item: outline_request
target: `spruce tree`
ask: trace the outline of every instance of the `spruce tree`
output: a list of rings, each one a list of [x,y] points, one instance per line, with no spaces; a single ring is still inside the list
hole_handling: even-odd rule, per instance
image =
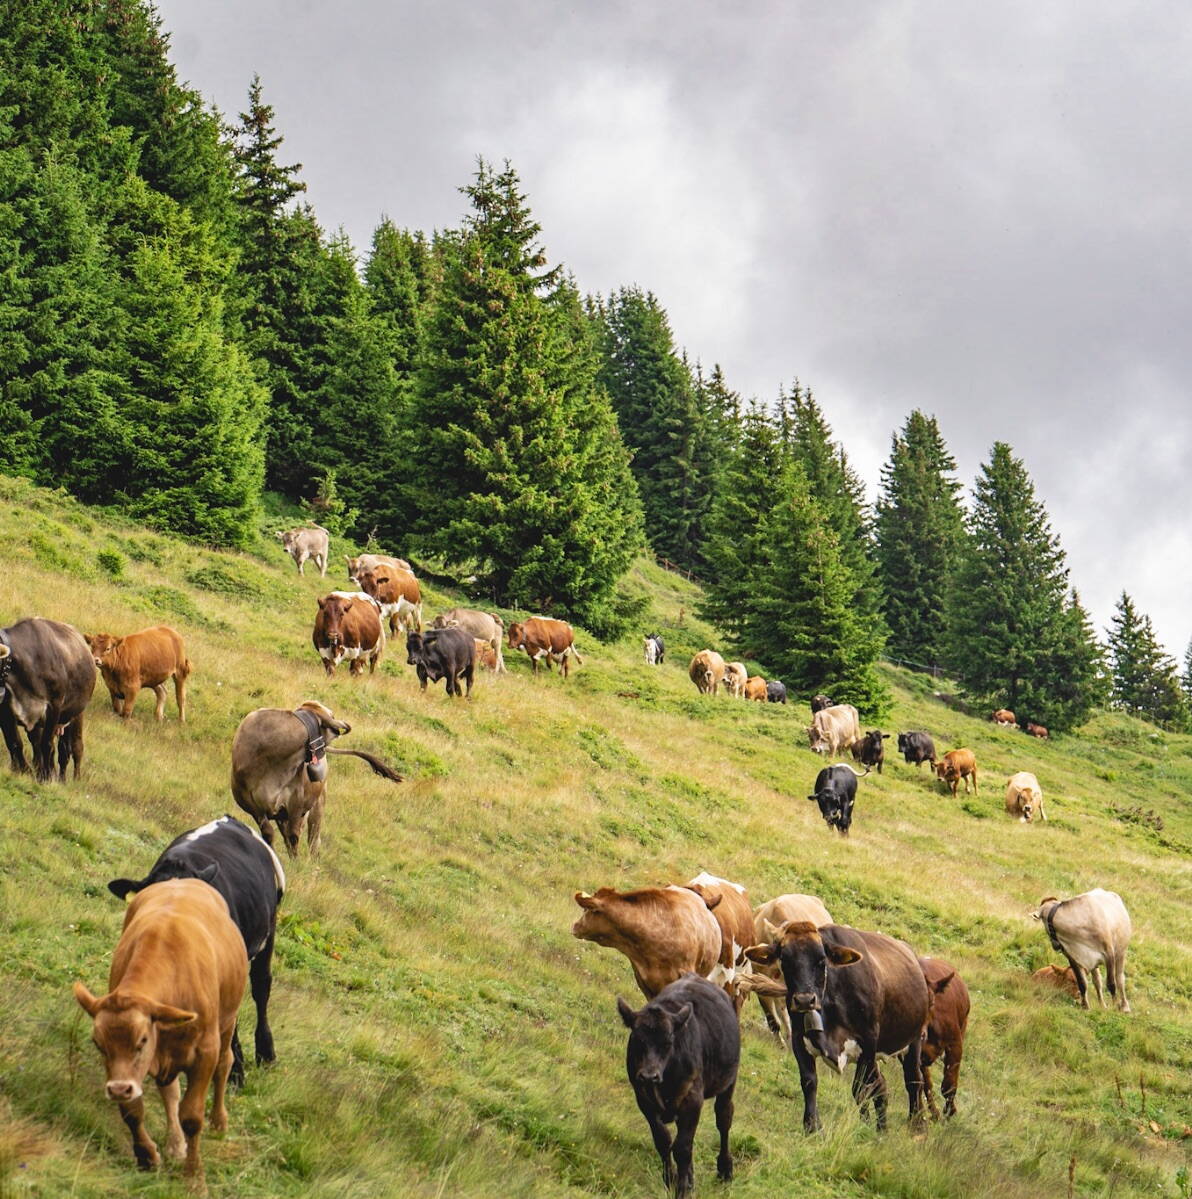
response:
[[[884,602],[884,615],[890,631],[888,647],[892,656],[923,666],[936,666],[943,658],[946,599],[954,584],[954,574],[963,536],[963,512],[958,497],[961,487],[953,473],[957,467],[941,436],[936,419],[916,410],[911,413],[901,431],[893,435],[890,458],[882,469],[882,491],[877,504],[875,527],[875,554]]]
[[[1108,634],[1108,645],[1111,668],[1111,700],[1114,706],[1142,718],[1171,726],[1182,727],[1186,720],[1187,710],[1175,661],[1163,651],[1157,639],[1150,617],[1138,611],[1129,595],[1124,590],[1116,606]]]

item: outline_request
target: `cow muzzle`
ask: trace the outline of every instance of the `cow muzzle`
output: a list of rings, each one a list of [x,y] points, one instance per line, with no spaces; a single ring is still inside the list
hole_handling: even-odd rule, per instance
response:
[[[122,1080],[109,1080],[106,1084],[106,1094],[111,1101],[127,1103],[136,1101],[142,1097],[143,1093],[141,1084],[131,1078]]]
[[[807,1014],[817,1012],[819,1007],[818,997],[813,993],[796,993],[790,997],[788,1003],[789,1011]]]

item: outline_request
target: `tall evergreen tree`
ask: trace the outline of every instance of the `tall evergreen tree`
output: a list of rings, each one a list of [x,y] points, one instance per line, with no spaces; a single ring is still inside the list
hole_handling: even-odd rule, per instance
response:
[[[936,419],[916,410],[911,413],[901,431],[893,435],[890,458],[882,469],[882,491],[877,504],[875,527],[875,553],[884,602],[884,614],[890,631],[889,650],[896,657],[927,666],[937,665],[943,657],[946,598],[950,592],[963,536],[963,511],[958,498],[961,486],[954,476],[956,465],[941,436]]]
[[[376,227],[364,272],[364,276],[371,307],[383,326],[389,353],[399,385],[406,389],[411,381],[419,333],[420,311],[429,289],[429,250],[423,237],[398,228],[387,217]]]
[[[1181,682],[1186,704],[1192,713],[1192,640],[1190,640],[1185,650],[1183,662],[1183,672],[1181,678]]]
[[[1084,721],[1098,696],[1094,675],[1063,702],[1057,701],[1056,664],[1062,654],[1075,658],[1076,643],[1092,640],[1080,617],[1083,610],[1069,606],[1065,557],[1025,468],[1005,443],[997,442],[976,483],[966,539],[948,606],[946,658],[968,692],[1061,732]],[[1092,656],[1093,646],[1082,646]]]
[[[1150,616],[1138,611],[1129,595],[1124,590],[1116,606],[1108,634],[1108,647],[1112,674],[1111,697],[1114,706],[1140,717],[1164,724],[1182,727],[1186,721],[1187,709],[1175,661],[1161,649]]]

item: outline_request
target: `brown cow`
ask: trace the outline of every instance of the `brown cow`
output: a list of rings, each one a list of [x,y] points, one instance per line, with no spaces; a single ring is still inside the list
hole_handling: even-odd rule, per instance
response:
[[[327,675],[332,676],[338,663],[346,658],[350,663],[350,673],[354,676],[362,675],[366,659],[372,675],[384,649],[385,642],[378,603],[365,593],[333,592],[318,599],[318,609],[312,635],[313,644],[322,659]]]
[[[653,999],[664,987],[690,970],[706,978],[718,968],[722,945],[721,929],[704,899],[688,888],[673,885],[620,892],[608,887],[601,888],[593,895],[576,891],[574,900],[584,911],[571,927],[572,936],[616,949],[629,958],[637,984],[647,999]]]
[[[1007,709],[1000,709],[995,711],[991,714],[990,719],[993,723],[1003,726],[1012,726],[1016,725],[1017,721],[1014,713]]]
[[[721,654],[707,648],[698,652],[692,659],[689,665],[689,676],[701,694],[716,694],[725,672],[726,666]]]
[[[1049,739],[1049,732],[1046,727],[1036,723],[1028,721],[1024,726],[1024,730],[1027,734],[1040,739]]]
[[[158,1165],[158,1152],[144,1125],[143,1083],[152,1074],[165,1107],[168,1129],[167,1154],[186,1157],[186,1174],[202,1179],[199,1144],[208,1087],[214,1079],[211,1125],[218,1132],[227,1128],[226,1085],[233,1058],[231,1042],[249,970],[245,945],[223,898],[210,884],[191,877],[155,883],[137,894],[127,907],[122,934],[112,959],[107,994],[97,998],[80,980],[74,983],[75,998],[93,1020],[92,1038],[106,1062],[106,1096],[116,1103],[132,1135],[134,1156],[143,1170]],[[178,1074],[187,1075],[187,1090],[182,1096]]]
[[[192,668],[181,636],[170,626],[158,626],[120,637],[105,633],[83,635],[110,693],[113,711],[124,719],[131,717],[138,692],[148,686],[156,695],[155,718],[160,722],[164,717],[167,680],[173,678],[180,723],[185,721],[186,705],[186,682]]]
[[[933,1118],[939,1119],[940,1114],[936,1104],[930,1074],[930,1066],[942,1055],[944,1059],[944,1072],[941,1090],[944,1098],[944,1115],[949,1118],[955,1114],[955,1100],[971,999],[966,986],[953,966],[940,959],[919,957],[918,961],[929,989],[931,1008],[922,1047],[921,1060],[925,1100]]]
[[[726,664],[722,678],[722,682],[728,694],[735,698],[745,698],[745,687],[749,677],[746,667],[739,661]]]
[[[511,623],[508,632],[509,645],[511,649],[524,649],[532,662],[533,672],[537,676],[540,661],[545,660],[549,671],[552,661],[560,664],[562,677],[567,678],[569,671],[569,661],[572,655],[581,666],[584,662],[575,646],[573,630],[567,622],[552,618],[534,617],[524,621]]]
[[[745,699],[763,703],[767,701],[767,680],[760,676],[750,676],[745,683],[744,694]]]
[[[744,951],[753,941],[754,928],[752,911],[745,888],[739,884],[714,876],[707,872],[702,872],[685,885],[703,898],[717,923],[721,934],[721,949],[718,968],[709,976],[711,982],[723,984],[733,1000],[738,1014],[746,999],[745,992],[739,992],[734,983],[739,973],[752,973],[752,965],[744,958]]]
[[[820,927],[832,923],[832,918],[820,899],[813,896],[798,894],[787,894],[768,901],[757,908],[754,914],[754,939],[757,944],[773,941],[778,935],[778,929],[790,922],[808,922]],[[785,1047],[790,1045],[791,1026],[787,1007],[777,997],[759,992],[758,997],[770,1030]],[[774,963],[769,965],[755,965],[755,971],[781,983],[781,969]]]
[[[1034,982],[1052,987],[1065,992],[1075,999],[1080,1000],[1081,996],[1079,987],[1074,973],[1070,966],[1063,968],[1053,965],[1047,965],[1034,972],[1031,977]]]
[[[347,567],[347,573],[350,581],[360,584],[360,574],[367,570],[375,570],[380,567],[388,567],[408,571],[412,569],[410,563],[403,559],[379,554],[363,554],[354,558],[344,554]]]
[[[382,566],[375,569],[362,570],[358,576],[362,591],[379,605],[381,616],[388,618],[390,634],[395,635],[402,626],[409,631],[422,631],[422,609],[420,585],[412,572],[395,567]]]
[[[473,638],[475,650],[474,663],[477,668],[497,673],[499,669],[498,651],[487,641],[480,638]]]
[[[969,748],[948,751],[936,765],[936,773],[940,780],[945,782],[949,788],[953,797],[957,797],[960,780],[964,779],[965,793],[969,793],[969,779],[971,775],[974,793],[978,792],[977,768],[974,754]]]

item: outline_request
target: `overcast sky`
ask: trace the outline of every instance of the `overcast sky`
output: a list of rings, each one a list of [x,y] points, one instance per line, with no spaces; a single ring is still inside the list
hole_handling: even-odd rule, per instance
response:
[[[746,396],[772,398],[796,377],[812,387],[873,495],[892,432],[915,406],[937,416],[967,485],[999,438],[1025,460],[1069,557],[1073,579],[1103,633],[1120,590],[1128,589],[1178,659],[1192,634],[1192,301],[1192,6],[1178,2],[1093,5],[1048,2],[957,4],[953,0],[676,2],[460,0],[157,0],[181,77],[234,118],[256,71],[285,140],[282,160],[303,163],[309,198],[325,228],[343,227],[363,251],[380,216],[426,231],[458,224],[477,155],[515,165],[553,261],[563,261],[587,292],[636,283],[657,293],[692,358],[723,365],[729,384]]]

